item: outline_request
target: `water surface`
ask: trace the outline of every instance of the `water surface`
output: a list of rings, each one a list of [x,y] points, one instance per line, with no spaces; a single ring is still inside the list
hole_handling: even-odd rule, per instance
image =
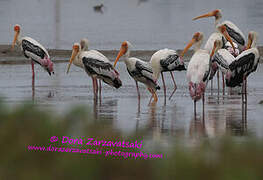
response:
[[[263,75],[263,70],[260,65],[257,72],[250,75],[248,79],[248,92],[247,119],[242,114],[241,95],[237,94],[241,89],[235,89],[232,95],[223,95],[221,91],[219,97],[215,88],[211,93],[209,84],[207,90],[205,101],[205,118],[203,122],[201,101],[197,103],[197,117],[194,116],[193,109],[193,103],[189,95],[186,77],[186,72],[176,72],[175,77],[178,88],[173,98],[165,104],[162,90],[158,92],[159,100],[155,106],[148,106],[150,95],[143,84],[140,83],[141,101],[138,105],[137,94],[134,81],[128,74],[124,63],[121,62],[116,66],[121,75],[123,86],[117,90],[107,85],[103,85],[101,102],[96,103],[93,99],[92,84],[91,80],[82,69],[73,66],[68,75],[65,73],[67,64],[63,63],[55,64],[56,74],[50,77],[41,67],[36,66],[36,78],[34,94],[32,90],[31,71],[31,65],[1,65],[0,71],[1,79],[0,87],[1,91],[0,94],[10,106],[15,106],[27,100],[32,101],[43,109],[49,111],[64,113],[72,106],[85,105],[95,119],[102,117],[112,123],[114,128],[121,131],[125,134],[133,133],[141,129],[148,130],[148,139],[153,139],[165,143],[169,143],[174,137],[184,139],[188,142],[192,140],[198,140],[204,138],[211,138],[229,135],[240,137],[252,136],[259,137],[263,137],[263,123],[262,119],[263,113],[263,106],[257,103],[263,98],[263,88],[260,82]],[[168,91],[168,95],[172,92],[173,88],[171,79],[169,74],[165,74]],[[215,87],[218,85],[214,83]]]

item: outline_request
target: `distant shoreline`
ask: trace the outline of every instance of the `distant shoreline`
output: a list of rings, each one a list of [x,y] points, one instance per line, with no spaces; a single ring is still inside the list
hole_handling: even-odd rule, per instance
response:
[[[10,50],[11,46],[9,45],[0,45],[0,64],[23,64],[30,63],[23,55],[21,51],[16,47],[14,51]],[[71,50],[53,49],[48,49],[48,51],[50,55],[53,62],[57,63],[68,62],[71,55]],[[131,56],[139,58],[146,61],[149,61],[152,54],[156,52],[158,50],[133,50],[135,51],[131,51]],[[119,50],[98,50],[102,53],[112,61],[114,61],[117,55],[118,51]],[[190,58],[193,53],[193,50],[189,50],[185,55],[185,61],[189,61]],[[260,63],[263,63],[263,57],[262,59],[263,53],[263,46],[259,46],[258,48],[260,53],[261,58],[260,59]],[[179,54],[183,50],[176,50]]]

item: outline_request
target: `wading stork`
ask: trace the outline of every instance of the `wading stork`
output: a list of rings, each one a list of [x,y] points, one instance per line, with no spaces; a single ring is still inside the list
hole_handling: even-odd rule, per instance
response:
[[[80,42],[82,52],[83,51],[91,51],[96,54],[102,57],[105,61],[110,63],[110,62],[103,54],[96,50],[89,50],[89,42],[87,38],[82,38]],[[98,88],[96,89],[94,87],[92,88],[96,90],[96,95],[97,94],[99,90],[99,97],[101,97],[101,92],[102,86],[100,78],[98,81],[99,81],[99,86],[97,84],[97,79],[93,79],[94,85],[98,86]],[[85,67],[80,67],[83,68]]]
[[[195,52],[190,61],[187,70],[187,79],[189,83],[189,90],[191,98],[194,100],[194,113],[196,116],[196,101],[200,100],[202,97],[203,105],[203,116],[204,114],[204,102],[205,100],[204,95],[206,87],[211,71],[211,58],[221,45],[221,41],[216,40],[214,43],[214,46],[211,52],[205,49],[200,48],[203,41],[204,36],[202,32],[199,32],[195,33],[192,39],[185,48],[182,53],[181,56],[182,57],[192,45],[196,45],[194,50]]]
[[[109,60],[103,55],[97,51],[95,50],[85,51],[85,48],[82,43],[82,47],[81,49],[81,44],[77,43],[74,43],[72,51],[72,54],[68,64],[67,73],[69,72],[72,63],[77,66],[83,68],[90,77],[92,78],[93,82],[93,88],[94,98],[97,98],[97,93],[98,89],[97,80],[95,79],[99,79],[111,86],[117,88],[121,87],[122,83],[120,79],[119,78],[119,74],[113,67],[109,62]]]
[[[211,17],[215,16],[215,26],[217,27],[223,25],[225,25],[228,33],[231,37],[240,47],[240,49],[244,49],[243,48],[245,44],[245,37],[243,33],[235,24],[230,21],[225,21],[221,22],[222,17],[222,13],[220,9],[216,9],[206,14],[201,15],[194,18],[192,19],[195,20],[202,18]]]
[[[222,46],[218,47],[220,49],[224,48],[227,41],[231,46],[233,50],[234,48],[234,52],[236,52],[235,49],[236,49],[234,43],[229,35],[227,31],[227,29],[225,25],[221,25],[216,27],[217,31],[217,32],[212,33],[209,37],[204,47],[204,49],[208,50],[211,53],[214,46],[214,43],[217,39],[217,41],[221,41],[220,45]],[[219,73],[217,65],[213,60],[212,62],[212,66],[211,73],[209,79],[210,81],[211,79],[211,89],[212,91],[212,86],[213,78],[216,72],[217,72],[218,88],[218,95],[219,93]],[[222,73],[223,87],[223,94],[224,92],[224,77]]]
[[[172,93],[169,98],[169,100],[171,99],[177,88],[177,86],[172,71],[181,71],[186,70],[183,60],[177,55],[176,51],[169,49],[161,49],[153,54],[151,58],[150,63],[152,67],[153,71],[153,75],[154,81],[157,81],[159,77],[160,73],[161,74],[163,85],[165,101],[166,101],[166,87],[163,75],[163,72],[170,72],[174,85],[174,89]]]
[[[34,63],[36,63],[40,65],[47,71],[50,76],[52,72],[54,74],[53,66],[53,62],[51,60],[47,50],[38,42],[35,40],[29,37],[21,37],[21,33],[20,35],[21,30],[21,26],[17,24],[14,27],[15,34],[14,37],[11,48],[13,50],[16,44],[17,45],[18,45],[23,53],[25,57],[31,60],[32,70],[32,84],[34,84],[35,76],[34,67]]]
[[[152,68],[149,63],[143,61],[139,59],[134,57],[130,57],[130,49],[131,45],[130,42],[126,41],[125,40],[122,44],[119,52],[114,63],[114,68],[122,55],[123,57],[124,55],[124,61],[126,65],[127,69],[127,70],[130,75],[135,81],[136,86],[138,95],[138,99],[140,102],[140,95],[138,86],[138,82],[145,84],[152,96],[149,103],[150,103],[153,96],[155,102],[159,101],[156,93],[156,90],[159,90],[160,88],[157,84],[155,80],[153,78],[153,73]]]

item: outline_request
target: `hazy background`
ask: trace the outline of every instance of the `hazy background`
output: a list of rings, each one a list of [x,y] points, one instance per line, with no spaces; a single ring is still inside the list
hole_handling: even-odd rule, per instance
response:
[[[135,49],[157,49],[167,47],[175,49],[182,49],[195,31],[203,31],[207,38],[210,33],[214,31],[214,18],[200,20],[193,23],[192,18],[196,16],[218,8],[222,9],[223,15],[223,20],[232,20],[247,36],[248,30],[255,30],[261,35],[263,31],[263,0],[257,0],[189,0],[185,1],[179,0],[109,0],[105,1],[95,0],[6,0],[0,0],[0,44],[10,44],[13,37],[13,28],[14,24],[19,23],[22,27],[22,34],[32,37],[38,40],[45,46],[49,48],[70,49],[73,43],[84,37],[88,37],[91,43],[91,47],[97,49],[119,49],[121,41],[128,40],[133,44]],[[93,7],[103,3],[102,13],[94,11]],[[258,44],[262,44],[263,39],[261,37]]]

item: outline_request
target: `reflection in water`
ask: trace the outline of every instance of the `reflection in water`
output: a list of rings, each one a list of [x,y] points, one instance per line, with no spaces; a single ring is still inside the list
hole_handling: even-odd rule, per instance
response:
[[[205,124],[205,120],[203,118],[199,117],[193,116],[191,122],[189,132],[190,138],[197,139],[199,139],[203,137],[207,137],[206,127]]]
[[[95,122],[98,119],[103,118],[105,120],[109,120],[109,122],[111,122],[115,119],[114,114],[116,113],[117,101],[117,100],[113,99],[115,100],[109,100],[101,102],[103,103],[98,103],[98,101],[96,100],[93,101],[93,115]]]
[[[245,104],[243,109],[242,107],[242,112],[240,112],[240,109],[233,109],[231,108],[227,109],[226,118],[226,128],[229,134],[230,133],[232,135],[236,135],[240,136],[240,135],[242,136],[247,134],[247,122],[246,117],[245,115],[247,110],[245,106]],[[243,105],[242,106],[243,108]]]

